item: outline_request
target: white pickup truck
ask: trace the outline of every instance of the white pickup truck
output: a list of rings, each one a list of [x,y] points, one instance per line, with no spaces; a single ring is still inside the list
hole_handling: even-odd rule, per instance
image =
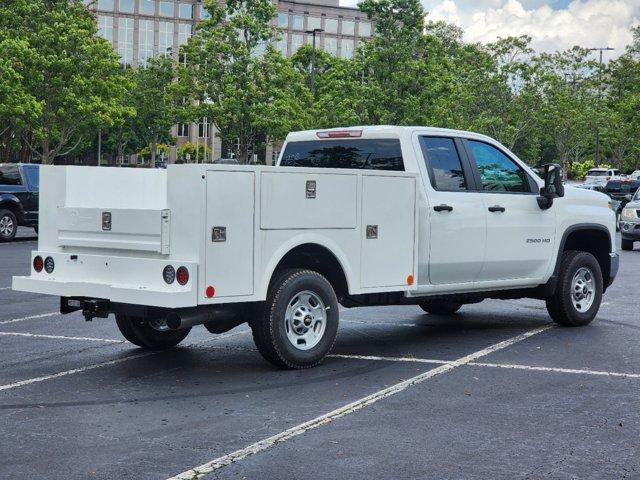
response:
[[[39,243],[29,276],[13,278],[13,289],[61,296],[61,313],[81,310],[87,320],[114,314],[120,331],[129,342],[147,349],[165,349],[180,343],[195,325],[203,324],[211,333],[221,333],[248,321],[258,349],[267,360],[282,368],[306,368],[318,364],[332,348],[338,327],[339,306],[417,305],[430,314],[446,315],[487,298],[533,298],[545,300],[551,318],[563,326],[586,325],[597,315],[603,293],[618,272],[618,257],[614,243],[615,219],[605,194],[562,186],[560,166],[546,165],[544,181],[505,147],[488,137],[468,132],[418,127],[373,126],[290,133],[276,166],[200,165],[169,166],[166,171],[83,167],[43,167],[41,173]]]

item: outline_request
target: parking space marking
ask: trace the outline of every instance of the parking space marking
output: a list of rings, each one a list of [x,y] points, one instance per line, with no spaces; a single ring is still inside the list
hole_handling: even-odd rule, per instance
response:
[[[628,378],[640,378],[640,374],[634,373],[614,372],[583,369],[574,369],[536,366],[517,364],[487,363],[480,362],[470,362],[466,365],[471,366],[535,371],[576,374],[580,374]],[[416,363],[435,364],[448,364],[452,363],[451,361],[408,357],[396,357],[376,356],[356,355],[334,354],[330,357],[339,358],[361,360]]]
[[[8,390],[28,385],[79,373],[95,369],[119,364],[127,361],[146,357],[163,353],[163,351],[151,351],[99,363],[42,376],[23,380],[9,384],[0,385],[0,391]],[[228,333],[216,336],[216,337],[192,344],[196,345],[231,337],[246,333],[248,330],[240,330],[242,331]]]
[[[0,321],[0,325],[2,325],[14,323],[32,319],[36,319],[50,317],[56,315],[61,315],[60,312],[50,312],[48,313],[40,314],[23,317],[12,319]]]
[[[413,362],[417,363],[438,364],[447,364],[452,362],[445,360],[427,359],[411,357],[385,357],[375,356],[359,355],[337,354],[331,354],[330,357],[337,358],[349,359],[364,360],[387,361],[398,362]]]
[[[0,290],[7,290],[11,289],[10,285],[9,287],[0,287]]]
[[[181,473],[168,480],[191,480],[199,478],[221,468],[268,449],[278,444],[344,416],[362,409],[383,399],[401,392],[411,386],[418,384],[436,376],[472,362],[477,359],[503,349],[552,328],[552,325],[545,325],[492,345],[488,347],[427,371],[350,403],[339,408],[243,448]]]
[[[72,336],[54,335],[38,334],[19,332],[0,332],[0,336],[14,336],[34,338],[53,339],[69,340],[82,341],[103,342],[108,343],[127,343],[123,340],[109,339],[90,337],[80,337]]]

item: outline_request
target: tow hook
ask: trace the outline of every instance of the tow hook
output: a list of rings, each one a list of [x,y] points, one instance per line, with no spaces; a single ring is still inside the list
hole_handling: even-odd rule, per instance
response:
[[[94,318],[107,318],[109,315],[109,301],[101,299],[87,299],[82,301],[82,313],[86,321],[90,321]]]

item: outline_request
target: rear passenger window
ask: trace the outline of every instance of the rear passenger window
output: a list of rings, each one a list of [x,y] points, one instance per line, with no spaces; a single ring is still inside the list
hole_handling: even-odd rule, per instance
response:
[[[467,190],[467,184],[459,155],[453,139],[440,137],[421,137],[421,143],[423,152],[432,182],[433,187],[438,190],[449,191],[463,191]]]
[[[404,171],[403,161],[399,139],[332,139],[331,140],[297,141],[287,143],[280,162],[280,166],[304,167],[339,168],[385,170]]]
[[[478,168],[482,183],[482,189],[485,191],[498,192],[531,192],[526,173],[513,161],[499,150],[491,145],[478,141],[469,140],[468,143]]]
[[[22,181],[18,166],[16,165],[5,165],[0,167],[0,185],[22,185]]]

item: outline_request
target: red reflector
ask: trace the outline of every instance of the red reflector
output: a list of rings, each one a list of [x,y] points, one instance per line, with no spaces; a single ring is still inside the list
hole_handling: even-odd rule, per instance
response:
[[[180,285],[184,285],[188,282],[189,278],[189,273],[187,268],[183,266],[182,266],[177,269],[176,274],[176,278],[178,282]]]
[[[41,256],[36,256],[33,261],[33,267],[36,272],[40,272],[43,270],[44,264],[43,260]]]
[[[215,288],[212,286],[208,286],[206,289],[205,293],[208,298],[212,298],[215,294]]]
[[[332,131],[327,131],[317,132],[318,138],[359,138],[362,134],[362,130],[334,130]]]

